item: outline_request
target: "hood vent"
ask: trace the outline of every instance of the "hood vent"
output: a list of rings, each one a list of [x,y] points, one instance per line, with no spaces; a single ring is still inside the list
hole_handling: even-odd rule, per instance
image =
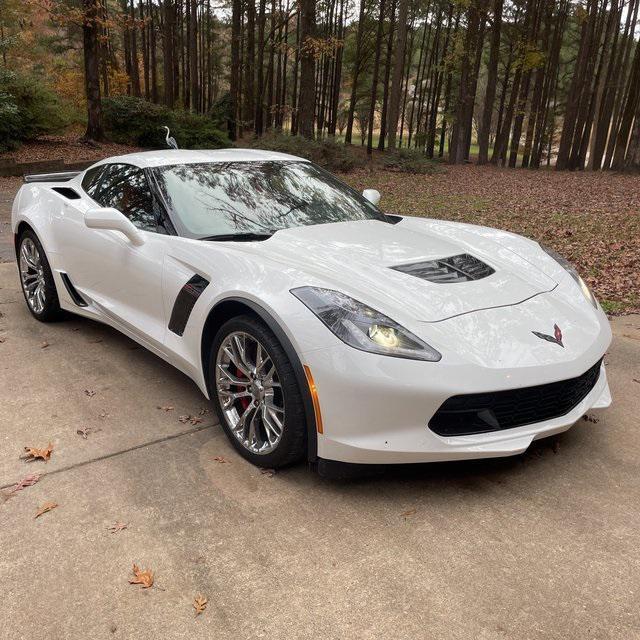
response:
[[[496,272],[493,268],[471,255],[467,254],[460,254],[455,256],[434,260],[414,263],[392,267],[392,269],[435,283],[450,283],[475,281],[486,277]]]

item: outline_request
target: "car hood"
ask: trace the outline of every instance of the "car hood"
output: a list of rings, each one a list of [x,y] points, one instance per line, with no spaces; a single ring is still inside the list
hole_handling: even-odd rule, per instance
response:
[[[280,230],[265,242],[251,243],[251,252],[302,270],[322,280],[326,286],[340,290],[387,313],[400,308],[404,314],[420,321],[435,322],[477,310],[517,304],[556,287],[557,282],[528,260],[498,241],[501,232],[496,232],[496,239],[477,233],[468,225],[405,218],[395,225],[375,220],[324,224]],[[436,283],[396,270],[391,267],[459,255],[470,254],[493,268],[494,273],[479,280],[449,283]]]

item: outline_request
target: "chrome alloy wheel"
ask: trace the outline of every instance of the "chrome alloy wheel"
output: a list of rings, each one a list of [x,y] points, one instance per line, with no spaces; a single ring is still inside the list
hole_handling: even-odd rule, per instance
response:
[[[45,280],[44,269],[41,256],[35,244],[31,238],[27,237],[23,241],[20,249],[19,266],[22,285],[28,304],[34,313],[39,314],[44,310],[46,301]]]
[[[216,387],[219,403],[228,425],[234,435],[247,450],[255,454],[267,454],[274,451],[282,437],[285,417],[284,399],[278,374],[275,365],[266,349],[257,339],[245,332],[237,331],[229,334],[220,345],[216,359]]]

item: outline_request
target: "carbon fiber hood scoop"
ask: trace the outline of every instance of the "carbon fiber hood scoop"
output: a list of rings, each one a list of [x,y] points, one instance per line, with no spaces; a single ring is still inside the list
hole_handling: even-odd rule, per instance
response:
[[[429,261],[424,261],[391,267],[392,269],[435,283],[455,283],[479,280],[495,273],[493,268],[471,255],[466,253]]]

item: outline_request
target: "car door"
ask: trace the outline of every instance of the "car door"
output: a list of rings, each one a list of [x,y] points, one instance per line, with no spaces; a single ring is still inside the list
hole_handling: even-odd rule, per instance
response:
[[[143,169],[129,164],[109,164],[83,181],[83,188],[98,206],[116,208],[143,232],[144,244],[135,247],[120,231],[87,228],[84,224],[75,225],[66,231],[74,234],[73,269],[72,280],[78,289],[86,294],[102,313],[142,337],[150,338],[157,348],[163,343],[166,325],[162,294],[162,268],[168,235],[158,224],[158,204],[154,199],[147,177]],[[86,203],[84,209],[90,209],[91,203]]]

